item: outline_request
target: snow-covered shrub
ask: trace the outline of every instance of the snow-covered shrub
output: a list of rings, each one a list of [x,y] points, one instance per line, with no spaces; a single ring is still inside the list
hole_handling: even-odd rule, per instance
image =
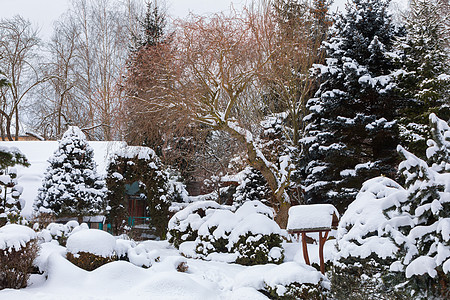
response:
[[[58,217],[76,216],[81,220],[82,216],[87,216],[97,215],[103,213],[105,201],[104,200],[106,191],[105,184],[100,175],[96,174],[96,164],[93,158],[94,153],[92,148],[88,143],[84,134],[78,127],[71,126],[64,134],[62,138],[59,142],[59,147],[49,159],[50,164],[44,176],[43,182],[34,205],[35,209],[38,213],[47,213],[52,214]]]
[[[253,266],[238,274],[235,280],[238,287],[251,287],[256,289],[271,299],[328,299],[330,286],[329,280],[313,267],[307,265],[302,263],[292,262],[287,262],[280,265],[265,265]]]
[[[228,207],[209,201],[194,203],[183,210],[174,215],[170,222],[173,226],[173,233],[170,242],[179,246],[182,242],[193,241],[193,246],[195,250],[195,257],[206,259],[219,259],[218,254],[222,255],[220,260],[231,261],[246,265],[273,263],[281,263],[284,257],[281,245],[281,230],[273,219],[273,211],[259,201],[247,201],[233,213]]]
[[[163,169],[162,163],[153,150],[147,147],[142,147],[128,146],[116,152],[112,158],[108,168],[106,181],[109,191],[107,195],[108,204],[109,208],[107,216],[107,220],[112,224],[114,234],[121,234],[128,225],[128,219],[129,215],[127,197],[123,197],[126,193],[126,185],[138,182],[139,189],[137,194],[146,204],[146,212],[150,219],[150,228],[157,237],[161,238],[165,238],[167,230],[167,225],[169,218],[169,207],[172,200],[170,196],[176,193],[169,194],[170,189],[168,175]]]
[[[250,265],[272,263],[281,263],[284,258],[283,251],[281,247],[282,240],[281,235],[281,231],[277,223],[265,215],[258,212],[247,215],[241,214],[238,209],[235,214],[242,217],[239,223],[238,222],[229,237],[229,242],[232,246],[230,251],[237,253],[236,263],[246,265]],[[252,205],[252,202],[257,202],[259,207],[260,205],[259,201],[246,202],[243,207],[247,204]]]
[[[26,287],[28,278],[30,277],[34,259],[38,256],[39,248],[36,238],[36,233],[31,228],[24,226],[15,224],[11,224],[0,227],[0,290],[6,288],[12,288],[16,289]]]
[[[450,296],[450,196],[450,128],[446,122],[431,114],[430,116],[433,139],[428,141],[428,148],[426,152],[429,163],[426,162],[399,146],[398,150],[405,160],[400,164],[399,169],[404,176],[407,193],[406,197],[393,201],[385,202],[385,213],[389,219],[387,231],[399,249],[395,262],[391,264],[390,268],[394,275],[389,279],[395,283],[402,282],[400,290],[407,295],[419,299],[441,298],[447,300]]]
[[[88,229],[86,230],[81,230],[69,236],[66,243],[67,249],[67,259],[79,267],[88,271],[93,270],[109,262],[114,261],[118,258],[115,253],[116,241],[114,237],[105,231],[94,229]]]
[[[19,223],[23,220],[20,216],[21,207],[22,205],[19,200],[23,190],[21,186],[17,185],[17,170],[13,167],[16,165],[30,166],[26,158],[17,148],[11,147],[0,147],[0,227],[8,223]]]
[[[203,224],[205,220],[203,218],[213,211],[215,209],[221,209],[225,207],[213,201],[199,201],[191,204],[184,209],[178,212],[169,220],[168,231],[169,232],[168,237],[169,242],[173,244],[175,247],[179,248],[180,244],[187,241],[194,241],[198,235],[198,231],[199,227]]]
[[[398,248],[383,231],[387,218],[383,212],[383,205],[386,199],[401,199],[406,197],[406,191],[394,181],[385,177],[377,177],[366,181],[363,185],[354,202],[351,203],[339,222],[337,233],[337,245],[338,251],[335,257],[331,280],[333,296],[339,299],[383,299],[391,297],[391,288],[384,285],[382,278],[388,274],[390,265],[393,261]]]

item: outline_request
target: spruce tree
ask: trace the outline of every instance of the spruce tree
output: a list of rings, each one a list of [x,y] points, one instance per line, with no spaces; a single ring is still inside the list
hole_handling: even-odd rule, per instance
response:
[[[58,217],[77,217],[81,223],[83,216],[97,215],[103,213],[105,204],[105,196],[106,190],[104,181],[96,171],[96,164],[94,160],[94,153],[92,148],[88,143],[84,134],[78,127],[70,126],[59,142],[58,148],[48,160],[50,164],[44,176],[42,187],[39,190],[37,198],[34,205],[36,210],[40,213],[48,213]]]
[[[450,145],[450,128],[447,123],[432,114],[430,117],[434,140],[430,140],[426,155],[430,159],[428,163],[399,146],[399,151],[405,160],[398,166],[405,178],[408,195],[407,199],[402,199],[386,209],[385,213],[390,219],[389,233],[392,239],[399,247],[397,261],[392,264],[390,268],[394,275],[387,279],[397,283],[404,294],[417,299],[448,299],[450,295],[449,283],[450,263],[450,238],[449,234],[450,222],[450,190],[447,186],[450,170],[448,161]]]
[[[393,89],[395,85],[391,73],[395,70],[391,54],[395,34],[395,30],[387,11],[388,3],[380,0],[355,0],[348,4],[345,15],[339,15],[324,46],[326,53],[325,64],[315,66],[316,75],[321,84],[314,96],[306,103],[309,114],[303,119],[307,123],[303,139],[304,155],[301,162],[305,200],[309,203],[333,203],[342,213],[355,197],[363,182],[367,179],[382,174],[389,176],[395,176],[396,156],[395,148],[399,137],[395,120],[396,98]]]
[[[432,112],[437,114],[437,116],[446,120],[450,119],[450,74],[450,53],[447,45],[449,41],[442,12],[440,8],[443,4],[441,0],[411,0],[410,9],[406,19],[406,35],[399,40],[399,46],[402,51],[400,58],[402,71],[398,75],[398,88],[405,100],[401,113],[400,127],[403,145],[410,151],[422,158],[425,152],[427,139],[431,137],[428,124],[428,115]]]

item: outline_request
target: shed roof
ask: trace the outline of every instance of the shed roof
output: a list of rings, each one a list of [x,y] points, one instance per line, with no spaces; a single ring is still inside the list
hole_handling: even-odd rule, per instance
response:
[[[331,204],[312,204],[310,205],[302,205],[292,206],[289,210],[289,215],[287,227],[287,230],[295,231],[306,230],[331,230],[333,223],[337,223],[339,216],[337,209]]]

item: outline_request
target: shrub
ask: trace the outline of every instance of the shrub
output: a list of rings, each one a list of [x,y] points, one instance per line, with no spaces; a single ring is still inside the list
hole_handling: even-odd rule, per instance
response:
[[[288,300],[304,299],[307,300],[319,300],[328,299],[327,295],[328,291],[319,284],[301,283],[295,282],[289,284],[285,286],[274,288],[270,286],[266,285],[264,289],[260,291],[271,299]]]
[[[249,233],[240,237],[238,241],[234,245],[232,250],[239,254],[235,262],[244,265],[252,265],[272,263],[278,264],[283,262],[284,257],[283,252],[281,247],[282,239],[279,234],[273,234],[265,235]]]
[[[273,263],[281,263],[284,258],[283,251],[281,247],[282,240],[280,235],[281,231],[278,225],[271,219],[273,211],[259,201],[247,201],[234,213],[230,211],[228,207],[219,205],[214,202],[206,201],[196,203],[189,206],[175,215],[170,222],[172,226],[169,232],[171,236],[170,241],[178,248],[182,242],[193,241],[193,250],[189,248],[183,254],[208,260],[213,258],[229,262],[235,262],[246,265]]]
[[[173,244],[177,248],[179,248],[180,244],[187,241],[195,241],[198,236],[198,230],[201,225],[205,222],[205,217],[215,209],[225,209],[225,206],[222,206],[217,203],[213,201],[200,201],[191,204],[184,209],[178,212],[170,219],[168,227],[168,238],[169,242]]]
[[[27,282],[32,271],[33,267],[33,262],[39,251],[39,247],[36,240],[36,235],[34,231],[27,227],[19,225],[7,225],[0,228],[0,289],[9,288],[19,289],[27,286]]]
[[[78,252],[77,254],[73,254],[69,252],[68,252],[66,258],[75,265],[85,270],[90,271],[94,270],[99,267],[107,263],[117,260],[117,256],[105,257],[86,252]]]

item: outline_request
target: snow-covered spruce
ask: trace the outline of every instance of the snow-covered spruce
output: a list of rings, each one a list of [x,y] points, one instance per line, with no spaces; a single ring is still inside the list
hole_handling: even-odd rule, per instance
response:
[[[402,282],[402,291],[407,295],[413,295],[415,299],[446,298],[450,297],[450,236],[450,170],[449,166],[450,148],[450,129],[446,122],[431,114],[430,118],[433,135],[433,140],[428,141],[429,147],[426,152],[429,163],[425,162],[399,145],[398,150],[405,160],[400,164],[399,169],[404,176],[407,196],[396,201],[385,202],[385,213],[389,218],[387,230],[392,239],[399,248],[395,262],[391,264],[390,269],[394,275],[391,279],[394,283]]]
[[[394,27],[387,11],[388,3],[382,0],[355,0],[350,2],[344,15],[340,15],[332,27],[328,39],[325,43],[326,54],[325,63],[314,67],[321,84],[314,97],[308,100],[306,105],[309,113],[304,119],[306,126],[302,141],[305,151],[302,157],[301,169],[305,194],[305,200],[309,203],[331,203],[342,213],[354,199],[364,181],[382,174],[391,177],[395,175],[396,158],[395,147],[398,143],[398,133],[395,119],[398,99],[394,92],[395,85],[393,76],[394,66],[392,58],[394,35]]]
[[[14,224],[11,224],[0,227],[0,290],[7,288],[12,288],[16,289],[26,287],[27,283],[34,260],[38,254],[39,248],[36,239],[36,233],[30,228],[25,226]]]
[[[402,68],[396,75],[398,82],[398,90],[404,98],[405,103],[401,107],[400,129],[401,133],[401,144],[409,151],[420,158],[424,159],[427,139],[431,137],[427,117],[431,110],[444,120],[450,119],[450,107],[448,102],[450,95],[450,70],[449,65],[450,53],[447,46],[448,40],[445,33],[449,30],[443,21],[449,15],[442,11],[446,5],[439,0],[411,0],[409,7],[408,14],[405,20],[406,34],[398,40],[398,47],[400,51],[399,62]]]
[[[112,224],[114,234],[122,234],[127,225],[128,219],[127,198],[123,196],[126,192],[126,185],[138,184],[138,190],[135,195],[140,197],[146,204],[147,215],[150,217],[150,228],[155,236],[164,239],[166,235],[167,225],[169,218],[169,209],[172,199],[182,197],[178,194],[184,191],[176,189],[170,182],[168,174],[163,169],[163,165],[153,150],[147,147],[128,146],[115,153],[108,167],[106,180],[109,192],[107,194],[108,206],[107,220]]]
[[[405,178],[405,188],[393,181],[383,177],[374,178],[366,182],[355,200],[349,207],[340,222],[337,239],[338,251],[334,264],[334,270],[332,280],[332,289],[336,298],[360,299],[361,295],[364,299],[401,298],[427,299],[431,298],[444,299],[449,297],[450,249],[450,177],[448,165],[450,138],[450,131],[447,123],[431,115],[431,126],[435,139],[428,141],[427,157],[431,160],[428,164],[399,145],[398,150],[405,160],[400,164],[399,168]]]
[[[229,207],[223,206],[211,201],[193,203],[183,210],[174,215],[169,223],[170,241],[180,248],[185,255],[208,260],[219,260],[238,263],[246,265],[272,263],[281,263],[283,259],[283,251],[281,247],[281,231],[279,227],[273,220],[273,211],[259,201],[247,201],[233,213]]]
[[[104,213],[105,203],[104,199],[106,191],[105,183],[96,171],[96,166],[93,156],[93,150],[87,142],[85,135],[78,127],[72,126],[65,133],[59,143],[59,147],[49,159],[50,165],[47,170],[43,180],[42,186],[39,190],[37,198],[35,202],[34,207],[38,214],[43,213],[53,215],[56,217],[77,217],[81,220],[82,216],[98,215]]]
[[[23,188],[17,184],[17,169],[13,167],[16,165],[29,166],[29,164],[25,156],[17,148],[11,147],[0,147],[0,227],[8,223],[20,223],[23,221],[20,215],[20,212],[23,205],[20,201],[20,197],[23,191]]]
[[[118,259],[115,253],[116,245],[116,240],[112,235],[104,231],[95,229],[88,229],[84,230],[81,230],[70,235],[67,241],[67,259],[80,268],[90,271],[95,269],[107,263]]]
[[[233,195],[233,202],[239,205],[247,201],[258,200],[264,203],[268,204],[272,195],[271,191],[266,181],[262,175],[259,171],[251,167],[247,167],[237,175],[239,179],[239,184],[236,189],[236,191]]]

